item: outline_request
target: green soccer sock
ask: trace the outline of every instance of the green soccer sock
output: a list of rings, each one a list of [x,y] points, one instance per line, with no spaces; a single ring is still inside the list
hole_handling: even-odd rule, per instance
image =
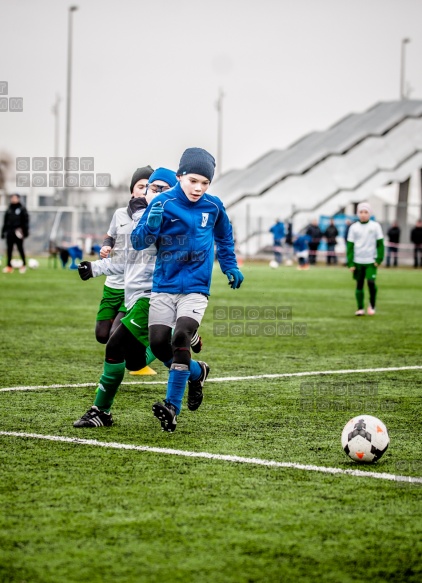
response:
[[[123,379],[125,371],[125,362],[121,363],[113,364],[104,361],[104,366],[103,373],[100,378],[99,385],[97,390],[94,404],[102,411],[109,412],[114,400],[114,398]]]
[[[146,359],[146,365],[148,365],[153,362],[156,358],[152,352],[150,347],[149,345],[146,349],[146,355],[145,353]]]
[[[359,310],[364,308],[364,290],[362,290],[356,289],[355,294],[357,302],[357,305]]]

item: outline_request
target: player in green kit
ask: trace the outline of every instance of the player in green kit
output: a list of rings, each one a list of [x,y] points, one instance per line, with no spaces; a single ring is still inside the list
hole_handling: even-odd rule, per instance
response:
[[[138,207],[137,203],[145,196],[148,180],[154,170],[149,166],[137,168],[132,177],[130,188],[131,198],[127,207],[118,208],[112,218],[106,237],[103,242],[100,252],[100,258],[107,258],[111,252],[123,254],[127,249],[129,237],[133,226],[132,216]],[[97,341],[105,345],[110,336],[117,328],[122,318],[126,315],[124,281],[124,273],[108,275],[103,288],[103,294],[97,314],[95,332]]]
[[[377,289],[375,282],[377,274],[377,268],[382,262],[384,258],[384,239],[382,229],[380,224],[374,220],[370,220],[371,212],[371,208],[368,202],[363,202],[358,205],[357,210],[359,221],[352,224],[349,230],[347,240],[347,258],[349,270],[353,272],[353,276],[356,281],[356,290],[355,292],[358,310],[355,313],[356,317],[365,315],[364,304],[364,289],[365,279],[367,280],[369,291],[369,304],[367,310],[367,314],[372,316],[375,315],[375,308]]]

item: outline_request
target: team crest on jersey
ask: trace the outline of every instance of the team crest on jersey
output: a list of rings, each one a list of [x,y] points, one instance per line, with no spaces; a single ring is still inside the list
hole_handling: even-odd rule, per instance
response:
[[[208,221],[209,213],[202,213],[202,221],[201,226],[204,227],[206,226]]]

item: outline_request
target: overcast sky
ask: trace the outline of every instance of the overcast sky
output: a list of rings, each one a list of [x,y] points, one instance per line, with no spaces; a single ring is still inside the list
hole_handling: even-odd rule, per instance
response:
[[[80,0],[74,16],[71,156],[94,156],[96,172],[110,172],[113,183],[126,182],[136,167],[148,164],[176,169],[184,148],[197,145],[217,154],[217,112],[215,106],[220,86],[224,89],[223,116],[223,149],[220,170],[245,167],[270,149],[286,147],[310,131],[324,130],[351,112],[363,112],[377,102],[399,99],[401,39],[408,37],[412,41],[406,45],[406,77],[411,99],[422,99],[422,0]],[[13,156],[54,156],[54,117],[51,110],[57,93],[61,95],[60,120],[60,156],[64,156],[65,130],[68,8],[72,2],[60,0],[1,0],[0,81],[8,81],[10,97],[23,97],[24,112],[0,112],[0,150],[6,150]]]

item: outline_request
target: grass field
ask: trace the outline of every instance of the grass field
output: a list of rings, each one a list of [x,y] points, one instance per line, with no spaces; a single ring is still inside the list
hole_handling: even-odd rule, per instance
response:
[[[266,265],[244,265],[245,282],[240,290],[231,291],[219,270],[215,271],[210,304],[201,328],[205,348],[200,356],[212,366],[203,404],[197,412],[182,411],[175,434],[162,434],[150,406],[164,396],[166,371],[157,361],[152,365],[158,373],[155,377],[133,377],[127,373],[113,407],[114,427],[79,431],[71,425],[90,406],[102,366],[104,347],[95,342],[93,331],[103,280],[80,281],[75,272],[49,269],[43,260],[38,270],[1,276],[1,317],[0,388],[46,386],[42,389],[0,391],[0,579],[1,583],[134,582],[337,582],[420,582],[422,578],[422,484],[374,478],[371,473],[421,477],[422,369],[356,372],[365,369],[421,366],[421,273],[410,269],[380,270],[377,316],[355,319],[354,285],[348,269],[319,267],[303,273],[289,267],[271,271]],[[362,412],[380,417],[389,428],[391,446],[378,464],[359,466],[347,458],[340,447],[341,430],[349,418]],[[250,335],[235,326],[251,323],[248,319],[234,320],[228,308],[288,307],[293,333]],[[331,468],[364,470],[365,477],[259,464],[261,459]],[[142,450],[99,447],[94,444],[7,435],[5,431],[146,447]],[[266,375],[320,371],[351,371],[337,374],[261,378]],[[255,463],[240,463],[216,456],[256,458]],[[191,457],[188,452],[205,452],[216,457]],[[224,337],[222,323],[227,325],[229,334]]]

